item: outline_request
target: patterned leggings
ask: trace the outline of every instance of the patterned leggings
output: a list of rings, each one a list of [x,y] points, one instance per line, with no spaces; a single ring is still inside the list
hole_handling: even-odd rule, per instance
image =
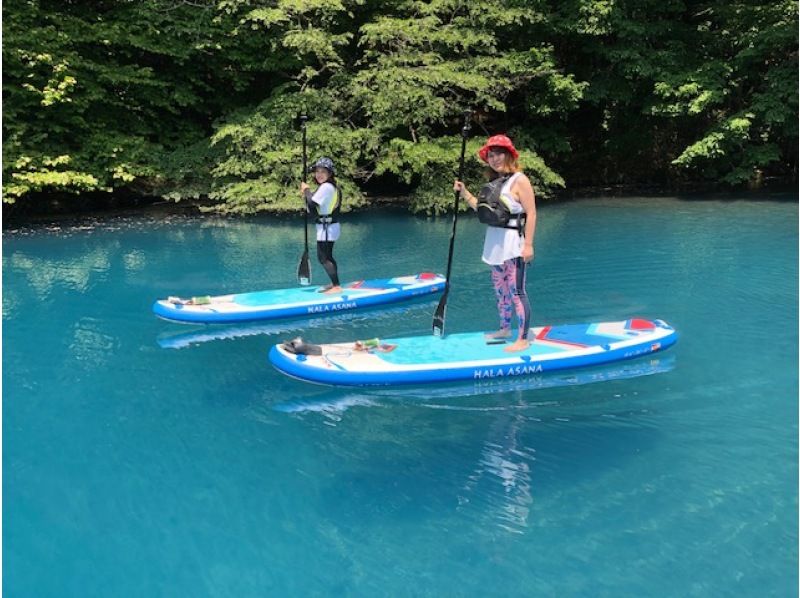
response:
[[[529,331],[531,310],[525,287],[526,273],[526,265],[522,257],[507,260],[501,265],[492,265],[491,270],[491,276],[496,295],[501,330],[510,330],[512,311],[512,303],[519,322],[519,339],[527,339]]]

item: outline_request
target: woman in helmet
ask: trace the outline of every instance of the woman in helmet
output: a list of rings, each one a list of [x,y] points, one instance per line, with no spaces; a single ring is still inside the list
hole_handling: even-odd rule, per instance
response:
[[[477,154],[491,168],[491,181],[482,188],[478,198],[469,192],[462,181],[455,181],[454,188],[472,209],[477,210],[480,220],[488,225],[486,232],[482,260],[491,266],[491,276],[496,295],[500,322],[499,330],[486,335],[488,341],[499,341],[511,337],[511,325],[512,308],[516,313],[519,324],[517,340],[504,349],[510,352],[525,350],[530,345],[529,336],[531,310],[525,287],[526,277],[526,266],[534,257],[533,245],[536,222],[536,211],[534,191],[528,178],[521,170],[518,160],[519,154],[510,139],[504,135],[491,136]]]
[[[341,193],[335,180],[335,167],[333,161],[327,157],[320,157],[308,170],[313,173],[318,186],[313,194],[305,182],[301,183],[301,192],[306,202],[307,209],[317,214],[316,226],[317,236],[317,253],[319,261],[330,278],[331,283],[322,288],[320,292],[328,292],[332,293],[341,291],[337,265],[333,257],[333,247],[340,234],[340,227],[338,218],[341,202]]]

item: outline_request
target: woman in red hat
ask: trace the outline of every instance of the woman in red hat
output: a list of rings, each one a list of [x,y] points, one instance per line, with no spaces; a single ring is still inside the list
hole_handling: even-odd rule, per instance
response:
[[[492,180],[481,189],[478,197],[474,196],[461,181],[455,181],[454,188],[472,209],[477,210],[480,221],[488,225],[486,232],[482,260],[491,266],[491,276],[496,295],[500,322],[500,329],[486,335],[488,341],[502,341],[512,336],[511,329],[512,310],[516,312],[519,324],[517,340],[504,349],[509,352],[521,351],[529,347],[530,318],[531,310],[525,287],[527,265],[534,257],[533,245],[536,222],[535,196],[530,180],[521,170],[518,160],[519,154],[510,139],[504,135],[491,136],[477,154],[492,170]]]

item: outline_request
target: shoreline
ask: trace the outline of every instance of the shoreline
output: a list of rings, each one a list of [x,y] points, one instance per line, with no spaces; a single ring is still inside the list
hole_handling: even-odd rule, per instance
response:
[[[2,232],[13,232],[20,229],[37,229],[52,226],[80,226],[89,223],[98,224],[119,219],[148,216],[159,218],[181,217],[194,218],[202,217],[239,219],[262,216],[289,217],[295,212],[262,212],[250,215],[236,215],[213,212],[203,212],[202,208],[213,207],[211,203],[200,200],[184,200],[176,202],[158,198],[138,198],[115,199],[109,206],[49,212],[24,212],[15,217],[13,206],[3,205]],[[680,188],[669,188],[639,185],[612,185],[583,187],[560,191],[540,200],[540,204],[607,198],[656,198],[675,197],[698,201],[727,199],[734,200],[750,199],[777,200],[788,200],[797,195],[797,187],[786,181],[780,181],[772,184],[768,183],[758,189],[723,189],[718,186],[702,185],[691,185]],[[370,206],[354,211],[358,213],[382,208],[402,209],[407,196],[392,196],[376,195],[370,197]],[[405,211],[409,216],[424,216]]]

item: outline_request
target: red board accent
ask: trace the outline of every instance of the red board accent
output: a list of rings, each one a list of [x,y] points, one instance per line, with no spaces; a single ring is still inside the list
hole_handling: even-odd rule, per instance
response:
[[[424,272],[420,274],[416,277],[420,280],[429,280],[437,278],[437,274],[430,272]]]
[[[649,320],[639,319],[634,318],[628,321],[626,328],[633,330],[648,330],[655,329],[655,324]]]
[[[363,280],[358,281],[354,282],[347,287],[349,288],[353,288],[353,289],[362,287],[365,281]]]
[[[552,343],[564,345],[574,347],[578,347],[582,348],[588,346],[586,344],[568,341],[563,339],[547,338],[547,336],[550,332],[552,327],[550,326],[545,326],[536,336],[536,340],[540,340],[545,341]]]

